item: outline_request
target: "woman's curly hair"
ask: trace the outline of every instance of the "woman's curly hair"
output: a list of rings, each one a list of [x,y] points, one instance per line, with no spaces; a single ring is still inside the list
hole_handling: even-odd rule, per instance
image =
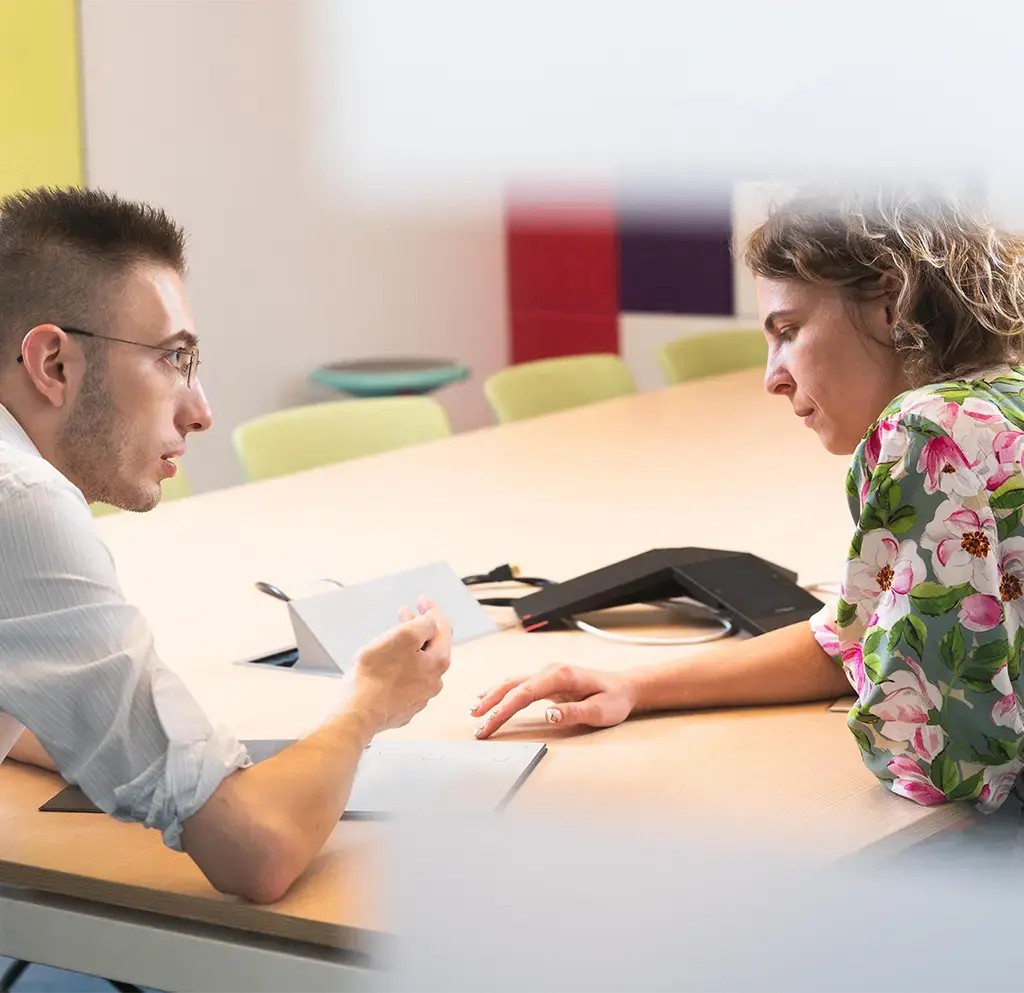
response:
[[[1024,239],[996,228],[981,207],[965,198],[877,188],[868,193],[804,191],[772,209],[768,217],[747,239],[743,260],[753,272],[767,278],[790,279],[835,286],[852,300],[868,300],[887,292],[894,293],[894,346],[902,353],[910,382],[919,385],[956,379],[977,370],[1020,361],[1024,334]]]

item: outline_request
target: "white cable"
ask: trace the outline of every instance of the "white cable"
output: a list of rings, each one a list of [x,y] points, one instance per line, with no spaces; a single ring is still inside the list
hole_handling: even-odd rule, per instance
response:
[[[806,584],[802,584],[802,588],[809,592],[823,592],[834,595],[841,595],[842,591],[841,583],[834,581],[827,580],[818,582]]]
[[[620,644],[651,646],[676,646],[701,644],[719,640],[731,635],[735,629],[732,620],[710,607],[695,600],[683,597],[671,600],[654,601],[648,605],[677,610],[697,608],[699,612],[721,624],[721,629],[706,635],[682,638],[667,638],[616,634],[575,618],[568,619],[576,628],[586,633]]]
[[[598,628],[585,622],[572,618],[571,623],[581,631],[616,643],[633,645],[656,646],[675,646],[700,644],[719,640],[732,634],[734,630],[733,622],[726,618],[718,618],[723,626],[721,630],[707,635],[689,638],[663,638],[623,635],[615,634],[604,629]]]

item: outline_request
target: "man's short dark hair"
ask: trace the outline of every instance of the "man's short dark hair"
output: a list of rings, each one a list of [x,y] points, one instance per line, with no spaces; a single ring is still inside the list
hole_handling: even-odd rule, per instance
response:
[[[118,285],[138,265],[166,266],[183,276],[186,268],[185,233],[162,209],[94,189],[45,187],[21,191],[0,199],[0,369],[17,358],[22,336],[41,322],[109,332]]]

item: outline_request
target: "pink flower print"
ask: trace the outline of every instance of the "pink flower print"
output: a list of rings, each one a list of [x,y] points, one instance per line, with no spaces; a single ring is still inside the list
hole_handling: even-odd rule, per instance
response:
[[[1010,430],[1004,430],[995,435],[992,444],[992,456],[988,464],[989,473],[986,483],[986,489],[993,492],[1021,469],[1021,458],[1024,453],[1024,433]]]
[[[1008,673],[1008,667],[1004,665],[992,678],[992,685],[1000,695],[990,710],[990,718],[994,725],[1008,727],[1019,733],[1024,733],[1024,721],[1022,721],[1020,707]]]
[[[1004,801],[1016,782],[1021,768],[1021,763],[1018,759],[1005,765],[986,767],[983,774],[983,786],[978,798],[980,809],[992,811],[998,808]]]
[[[840,636],[836,619],[832,617],[826,622],[822,623],[817,620],[812,620],[812,631],[820,647],[831,657],[838,658],[841,652]]]
[[[926,578],[926,567],[917,550],[916,543],[910,539],[899,543],[887,529],[870,530],[863,538],[859,558],[849,561],[843,585],[844,600],[857,606],[858,614],[865,623],[869,622],[888,628],[910,612],[909,589]]]
[[[979,486],[978,479],[973,470],[975,463],[969,460],[959,445],[949,437],[936,437],[930,439],[925,445],[918,460],[917,471],[925,474],[924,488],[926,493],[933,494],[938,490],[945,494],[954,493],[963,497],[971,496],[977,493]]]
[[[970,584],[977,592],[998,596],[998,569],[994,554],[996,543],[996,522],[988,506],[977,511],[966,508],[959,500],[947,499],[937,509],[933,519],[926,528],[922,541],[923,546],[933,551],[933,566],[936,577],[947,586]]]
[[[908,445],[907,433],[896,418],[888,417],[880,420],[867,439],[864,454],[868,478],[880,463],[898,463],[905,455]]]
[[[1014,536],[1005,540],[1000,547],[1002,554],[999,561],[999,595],[1003,604],[1008,629],[1014,634],[1024,625],[1024,538]]]
[[[977,632],[982,632],[990,630],[1000,624],[1003,618],[1002,606],[999,599],[993,596],[978,594],[966,597],[962,602],[958,617],[959,622],[968,629]]]
[[[917,762],[905,755],[900,755],[889,761],[887,768],[896,777],[892,788],[893,792],[910,799],[922,805],[935,805],[945,802],[945,795],[933,785],[923,772]]]
[[[889,674],[886,682],[878,688],[885,691],[884,699],[870,707],[870,711],[883,723],[882,734],[891,740],[908,742],[919,756],[930,761],[941,751],[945,741],[945,732],[940,726],[928,724],[929,711],[941,707],[942,697],[938,687],[928,682],[919,664],[908,657],[902,660],[910,669],[899,669]]]
[[[842,660],[844,669],[851,685],[856,691],[859,700],[863,700],[866,695],[874,685],[866,675],[863,660],[863,650],[861,642],[856,642],[842,650]]]

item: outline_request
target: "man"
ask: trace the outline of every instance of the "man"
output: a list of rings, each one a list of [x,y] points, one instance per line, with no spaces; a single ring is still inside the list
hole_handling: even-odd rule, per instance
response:
[[[217,889],[262,902],[279,900],[323,845],[345,808],[360,755],[376,732],[404,724],[439,692],[450,654],[451,627],[431,603],[420,602],[418,615],[403,607],[400,625],[362,650],[345,679],[343,709],[313,734],[256,766],[232,734],[212,727],[181,681],[158,660],[147,623],[120,592],[110,555],[95,530],[88,502],[99,501],[142,512],[159,503],[161,481],[173,474],[189,433],[209,429],[212,415],[198,380],[198,344],[184,284],[184,234],[163,211],[95,191],[39,189],[0,200],[0,752],[58,770],[109,814],[160,829],[168,846],[187,852]]]

